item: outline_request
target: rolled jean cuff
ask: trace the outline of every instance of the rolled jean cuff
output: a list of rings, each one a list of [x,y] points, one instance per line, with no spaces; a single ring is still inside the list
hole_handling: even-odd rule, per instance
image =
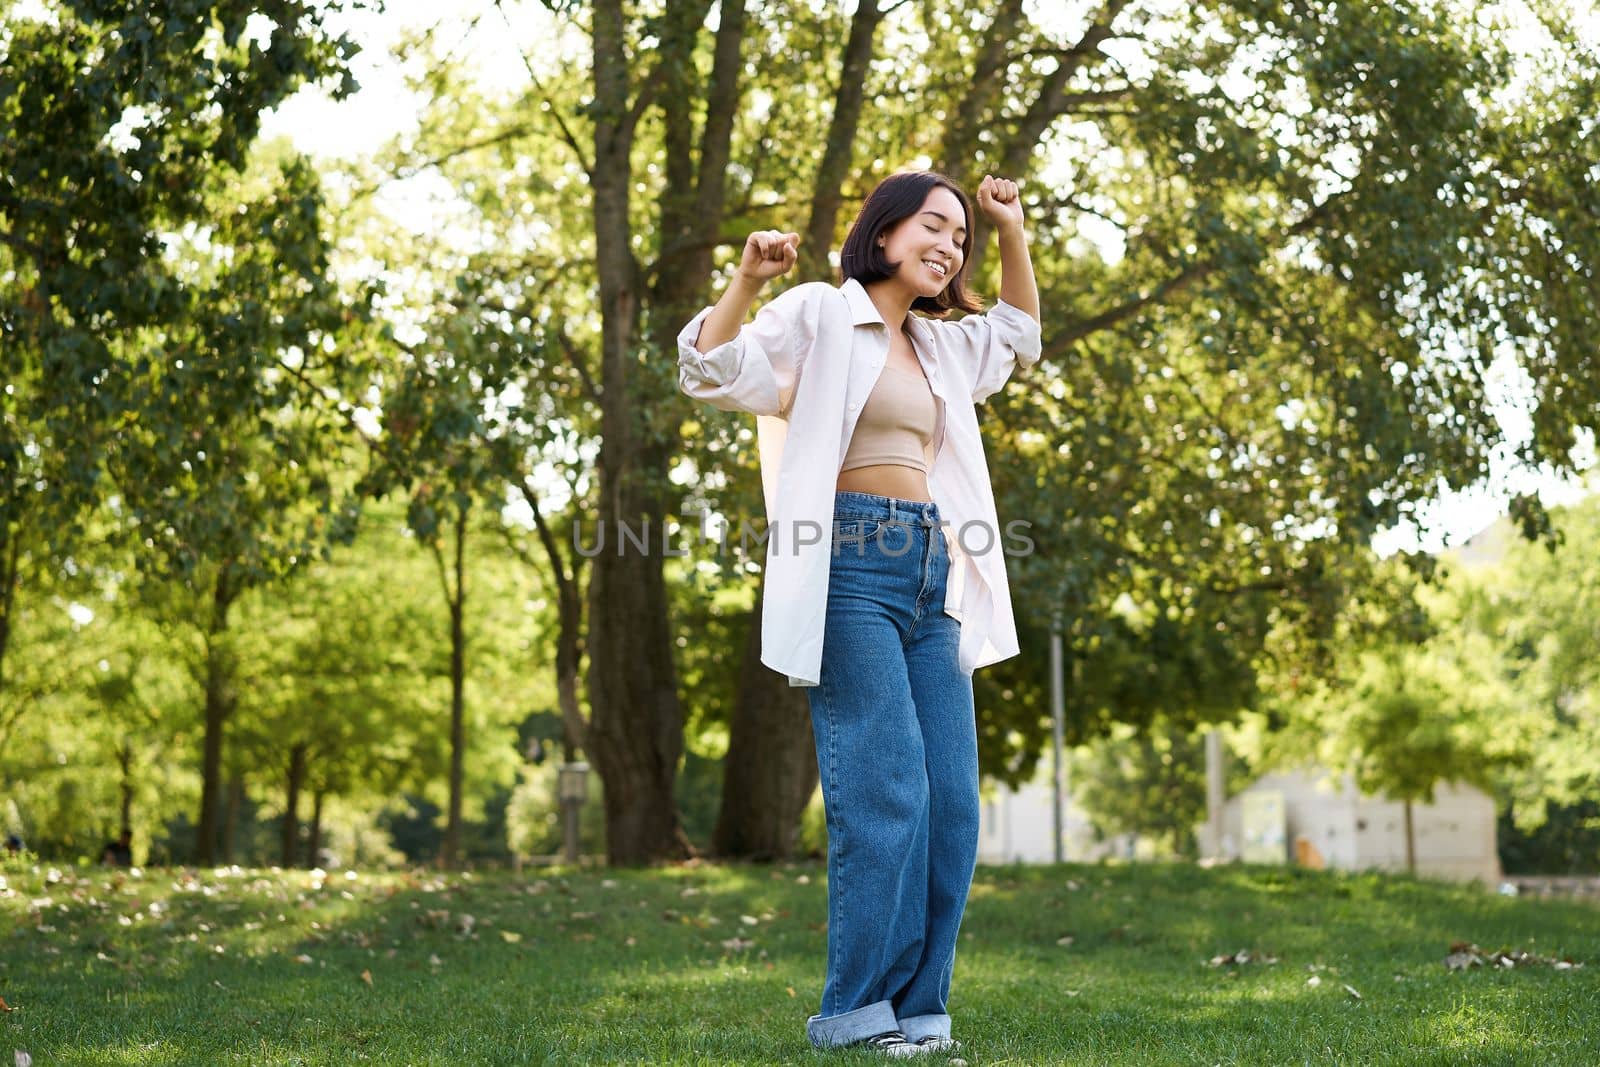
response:
[[[898,1027],[910,1042],[916,1042],[931,1036],[949,1039],[951,1035],[951,1018],[946,1014],[929,1014],[898,1020]]]
[[[824,1018],[820,1015],[809,1017],[807,1024],[807,1034],[813,1045],[818,1049],[848,1045],[876,1035],[892,1031],[898,1027],[890,1001],[883,1000],[833,1017]]]

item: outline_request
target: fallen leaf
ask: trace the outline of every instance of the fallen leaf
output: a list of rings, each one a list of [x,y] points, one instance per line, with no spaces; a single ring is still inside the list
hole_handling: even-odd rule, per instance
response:
[[[1241,949],[1231,954],[1215,956],[1208,961],[1208,966],[1215,967],[1230,965],[1262,964],[1269,965],[1274,965],[1280,962],[1279,958],[1265,953],[1257,953]]]
[[[301,954],[294,957],[294,962],[301,964],[309,964],[313,962],[313,958],[308,954]]]
[[[523,936],[518,932],[502,929],[499,934],[505,942],[513,944],[520,942]]]
[[[741,915],[740,920],[744,925],[754,926],[759,924],[760,920],[754,916],[748,915]]]
[[[1320,986],[1322,980],[1320,976],[1313,974],[1307,980],[1307,986],[1314,988]]]
[[[1066,947],[1070,946],[1074,943],[1075,939],[1072,935],[1066,935],[1056,939],[1056,944],[1059,946]]]
[[[360,977],[362,981],[370,987],[373,985],[373,978],[369,969],[364,969],[361,973]]]
[[[1491,953],[1470,942],[1456,942],[1451,944],[1449,953],[1443,961],[1448,970],[1465,970],[1472,967],[1490,965],[1503,969],[1513,969],[1535,965],[1549,966],[1558,970],[1568,970],[1580,968],[1584,965],[1568,958],[1562,959],[1540,956],[1525,950],[1503,950]]]
[[[9,1013],[15,1010],[7,1004],[3,997],[0,997],[0,1012]]]
[[[722,947],[731,951],[742,951],[747,950],[755,945],[754,941],[740,938],[736,937],[720,942]]]
[[[791,985],[790,987],[786,987],[786,991],[789,997],[794,998],[797,996],[795,989]]]
[[[1358,1001],[1363,1000],[1362,994],[1349,984],[1344,984],[1343,989],[1354,999]]]
[[[31,1056],[28,1052],[21,1050],[14,1050],[14,1057],[15,1067],[32,1067],[32,1060]]]

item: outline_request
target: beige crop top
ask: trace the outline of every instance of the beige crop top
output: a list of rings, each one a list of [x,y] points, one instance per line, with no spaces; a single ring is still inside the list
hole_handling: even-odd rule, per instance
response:
[[[931,463],[930,454],[936,422],[936,402],[924,373],[886,365],[862,409],[841,468],[841,472],[872,465],[891,464],[911,467],[926,473]]]

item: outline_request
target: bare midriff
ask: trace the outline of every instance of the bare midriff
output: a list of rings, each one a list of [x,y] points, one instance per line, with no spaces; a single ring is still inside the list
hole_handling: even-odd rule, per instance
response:
[[[840,473],[836,483],[836,491],[860,492],[919,502],[931,502],[931,495],[928,489],[926,472],[913,467],[896,464],[882,464],[859,467]]]

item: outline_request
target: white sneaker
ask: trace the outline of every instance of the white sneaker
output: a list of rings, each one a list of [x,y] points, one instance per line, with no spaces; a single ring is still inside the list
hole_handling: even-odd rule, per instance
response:
[[[898,1030],[893,1030],[856,1042],[854,1047],[866,1048],[881,1052],[890,1058],[910,1058],[926,1054],[932,1049],[924,1048],[919,1044],[908,1041],[904,1033]]]
[[[930,1035],[916,1041],[916,1045],[929,1051],[959,1051],[960,1043],[952,1038]]]

